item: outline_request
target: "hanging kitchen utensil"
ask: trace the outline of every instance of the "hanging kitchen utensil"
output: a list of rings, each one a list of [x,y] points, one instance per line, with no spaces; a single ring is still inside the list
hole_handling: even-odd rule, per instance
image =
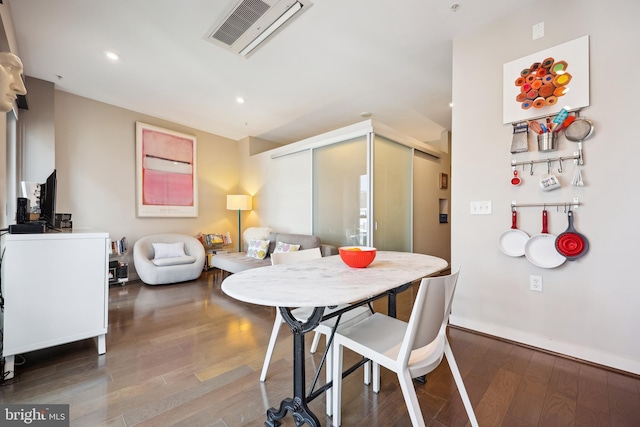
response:
[[[561,186],[560,182],[556,176],[552,174],[545,174],[541,176],[540,185],[541,189],[544,191],[549,191],[560,188]]]
[[[564,121],[554,128],[553,132],[559,132],[570,125],[576,118],[576,116],[567,116]]]
[[[511,153],[515,154],[516,153],[526,152],[529,151],[528,144],[528,136],[529,126],[525,123],[523,123],[518,125],[514,125],[511,148]]]
[[[518,172],[515,168],[515,165],[512,169],[513,169],[513,176],[511,180],[511,184],[514,186],[518,186],[522,183],[522,179],[518,176]]]
[[[565,128],[565,135],[566,139],[572,142],[577,142],[579,151],[579,159],[578,164],[581,165],[583,164],[582,152],[582,142],[590,136],[591,136],[594,130],[593,124],[590,120],[583,118],[576,118],[569,126]]]
[[[574,159],[574,173],[572,181],[572,185],[580,187],[584,186],[580,167],[578,159]]]
[[[565,119],[566,119],[568,115],[568,111],[564,108],[560,110],[560,111],[554,118],[553,120],[552,131],[556,131],[557,128],[562,125]]]
[[[528,123],[530,129],[537,134],[542,134],[543,132],[542,128],[539,122],[535,120],[534,120],[526,122]]]
[[[510,229],[502,233],[498,241],[500,250],[506,255],[514,257],[519,257],[525,255],[525,244],[529,239],[529,235],[524,231],[517,229],[517,214],[515,208],[512,211],[512,225]]]
[[[545,208],[542,212],[542,230],[541,234],[533,236],[525,243],[525,257],[533,264],[542,268],[554,268],[559,266],[566,261],[566,257],[563,256],[556,250],[555,245],[556,236],[548,233],[548,214]]]
[[[570,208],[568,214],[568,227],[566,231],[557,236],[555,242],[555,246],[558,253],[570,261],[574,261],[584,255],[589,250],[589,243],[586,237],[575,229],[573,223],[574,219],[573,212]]]
[[[562,124],[563,128],[565,128],[569,126],[574,120],[575,122],[576,116],[574,115],[572,116],[568,116],[564,121]]]

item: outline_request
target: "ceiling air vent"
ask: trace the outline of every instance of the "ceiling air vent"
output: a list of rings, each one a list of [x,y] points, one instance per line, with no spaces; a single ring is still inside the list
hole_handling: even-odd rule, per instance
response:
[[[245,56],[251,53],[275,32],[290,22],[311,6],[310,2],[306,0],[242,0],[236,3],[224,14],[222,19],[207,31],[205,39],[232,52]]]

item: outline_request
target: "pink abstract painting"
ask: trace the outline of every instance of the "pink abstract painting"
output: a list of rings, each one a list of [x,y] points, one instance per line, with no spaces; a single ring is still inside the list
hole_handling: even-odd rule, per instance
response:
[[[138,135],[138,169],[140,182],[139,201],[139,208],[153,216],[162,216],[159,214],[171,214],[185,213],[179,208],[191,208],[196,207],[195,144],[195,138],[190,136],[168,131],[148,125],[139,124]],[[145,210],[145,208],[158,207],[162,210]]]

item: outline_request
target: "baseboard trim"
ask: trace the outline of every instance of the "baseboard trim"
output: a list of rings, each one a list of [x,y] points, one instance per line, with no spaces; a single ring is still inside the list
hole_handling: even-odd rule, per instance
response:
[[[540,337],[532,337],[513,330],[511,335],[517,335],[517,338],[507,336],[510,334],[498,335],[497,331],[490,331],[491,328],[482,327],[475,323],[451,316],[449,327],[475,334],[488,337],[515,345],[586,364],[620,374],[632,377],[640,380],[640,363],[620,357],[591,350],[587,351],[580,347],[556,343],[557,347],[562,347],[562,350],[544,347],[539,344],[542,340]],[[577,356],[582,352],[589,353],[589,358]]]

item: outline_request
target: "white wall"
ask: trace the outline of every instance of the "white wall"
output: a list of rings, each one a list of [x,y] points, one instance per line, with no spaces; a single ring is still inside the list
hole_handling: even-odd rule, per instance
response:
[[[23,181],[44,183],[49,175],[55,168],[56,159],[55,152],[55,128],[54,105],[54,83],[30,77],[25,77],[25,83],[28,93],[27,100],[29,109],[19,111],[19,118],[23,139],[20,169]]]
[[[639,254],[640,228],[634,219],[639,208],[637,163],[640,156],[636,123],[636,101],[640,93],[632,78],[640,65],[640,28],[637,24],[640,2],[633,0],[617,0],[606,2],[568,0],[535,2],[535,6],[503,19],[484,29],[454,41],[453,59],[452,200],[452,260],[454,265],[462,264],[462,271],[453,308],[452,323],[635,373],[640,374],[640,283],[635,268]],[[565,172],[560,175],[564,188],[543,194],[536,183],[547,165],[537,165],[534,177],[525,172],[523,186],[510,186],[511,158],[521,160],[547,157],[537,152],[513,155],[509,152],[512,126],[502,124],[502,65],[511,61],[580,37],[590,35],[590,105],[582,114],[594,121],[595,135],[585,142],[584,188],[570,186],[574,164],[565,162]],[[576,214],[576,228],[588,237],[591,248],[585,256],[554,269],[544,269],[533,266],[524,258],[510,258],[499,252],[497,244],[498,235],[510,227],[510,203],[567,201],[577,196],[582,204]],[[519,210],[521,228],[531,234],[540,233],[541,208],[524,208]],[[493,215],[470,216],[469,202],[475,200],[492,200]],[[550,209],[550,233],[559,234],[567,228],[566,214]],[[529,275],[542,275],[543,293],[529,291]],[[545,21],[545,37],[532,41],[532,25]],[[577,148],[574,143],[562,141],[559,151],[548,157],[570,154]]]
[[[242,171],[240,175],[241,187],[253,196],[254,209],[245,216],[243,222],[247,226],[267,226],[276,231],[283,232],[310,234],[312,230],[311,150],[306,150],[272,160],[272,151],[268,151],[252,156],[248,156],[248,150],[242,150]]]

